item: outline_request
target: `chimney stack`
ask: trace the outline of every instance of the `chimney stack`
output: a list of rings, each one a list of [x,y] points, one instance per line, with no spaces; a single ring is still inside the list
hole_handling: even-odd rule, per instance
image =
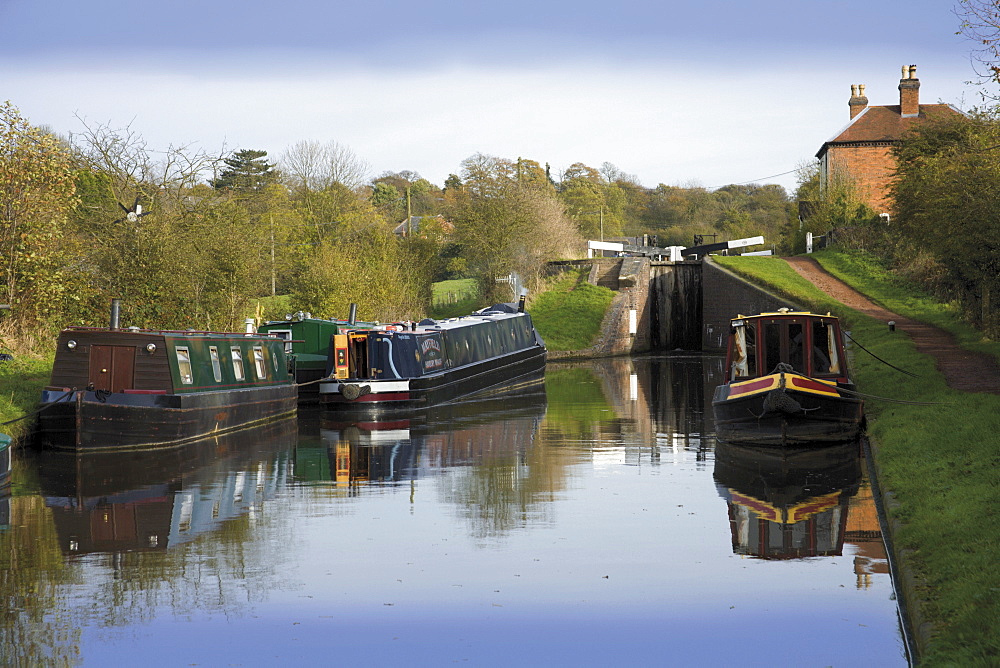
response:
[[[902,69],[901,79],[899,84],[900,100],[900,113],[902,117],[917,117],[919,114],[919,92],[920,82],[916,75],[916,65],[903,66]]]
[[[868,100],[865,94],[865,84],[855,84],[851,86],[851,97],[849,101],[850,117],[853,120],[859,114],[867,108]]]

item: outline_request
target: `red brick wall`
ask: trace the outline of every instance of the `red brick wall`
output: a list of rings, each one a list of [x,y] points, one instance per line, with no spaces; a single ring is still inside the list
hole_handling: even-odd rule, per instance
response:
[[[857,187],[861,198],[878,213],[886,212],[892,209],[888,191],[895,168],[895,162],[890,153],[891,145],[887,142],[883,145],[843,146],[830,146],[827,151],[827,166],[829,183],[835,183],[838,177],[849,177]]]

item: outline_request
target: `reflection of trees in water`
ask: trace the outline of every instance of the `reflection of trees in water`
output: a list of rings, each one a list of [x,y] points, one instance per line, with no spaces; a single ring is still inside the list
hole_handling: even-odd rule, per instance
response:
[[[253,513],[233,518],[224,522],[214,531],[201,535],[191,542],[163,551],[138,551],[85,556],[87,580],[97,583],[87,594],[96,603],[87,615],[87,621],[105,627],[116,627],[151,621],[165,610],[175,617],[202,612],[221,612],[232,618],[248,614],[252,605],[266,600],[269,590],[281,585],[280,573],[292,539],[290,530],[282,531],[274,505],[259,503]],[[268,539],[261,540],[263,528]]]
[[[549,502],[557,488],[552,488],[553,477],[542,462],[528,460],[523,462],[515,455],[488,459],[479,465],[454,470],[443,481],[442,495],[458,506],[460,514],[469,522],[471,537],[481,542],[502,536],[518,528],[546,522],[550,512]]]
[[[71,605],[64,597],[63,587],[80,580],[79,570],[64,562],[53,525],[42,498],[34,496],[5,499],[1,503],[11,503],[10,527],[0,532],[0,645],[3,665],[30,665],[69,666],[79,663],[80,626],[69,621],[73,614]]]
[[[188,535],[176,530],[167,549],[130,550],[65,555],[61,547],[69,538],[58,534],[52,513],[64,510],[48,508],[42,496],[14,497],[10,529],[0,533],[0,594],[5,604],[0,612],[0,643],[3,665],[71,665],[81,661],[79,646],[82,626],[98,626],[105,635],[117,633],[117,629],[140,622],[148,622],[163,614],[178,616],[219,612],[231,617],[245,615],[274,589],[294,586],[282,578],[288,556],[294,554],[293,532],[285,520],[292,500],[272,495],[287,474],[287,456],[245,464],[242,472],[213,467],[199,471],[176,493],[190,495],[206,521],[192,526]],[[112,504],[99,504],[90,511],[111,510]],[[246,480],[244,486],[234,485],[233,480]],[[235,490],[241,492],[233,506]]]
[[[256,603],[265,600],[271,589],[282,586],[281,572],[293,541],[292,529],[283,522],[289,502],[274,498],[274,491],[284,479],[287,457],[281,457],[248,465],[243,471],[231,471],[199,476],[206,483],[185,485],[184,494],[191,495],[195,510],[191,536],[175,535],[175,545],[161,551],[134,551],[96,555],[86,558],[88,565],[103,571],[94,580],[100,584],[92,594],[98,604],[93,619],[103,626],[116,626],[153,619],[163,608],[175,616],[204,612],[223,612],[228,616],[243,616]],[[216,522],[211,521],[221,512],[238,513]],[[235,496],[238,500],[236,506],[225,507]]]
[[[437,435],[427,441],[431,452],[449,452],[451,456],[438,457],[442,464],[450,465],[449,475],[440,477],[440,496],[458,507],[461,515],[470,523],[472,536],[479,541],[500,537],[514,529],[546,521],[553,493],[562,488],[565,476],[564,467],[536,445],[540,420],[534,416],[504,420],[478,426],[470,430],[459,430]]]
[[[512,433],[496,434],[497,426],[485,427],[467,439],[458,430],[447,435],[453,445],[460,440],[479,444],[482,451],[470,468],[454,469],[442,481],[444,498],[460,507],[477,540],[496,537],[518,528],[547,520],[553,494],[565,488],[572,467],[593,456],[597,449],[626,449],[626,460],[659,462],[659,451],[665,442],[673,449],[679,441],[702,456],[711,441],[705,437],[705,373],[702,355],[607,359],[549,365],[544,382],[549,405],[539,432],[533,426],[530,437],[518,433],[515,419],[498,423]],[[530,442],[534,447],[520,446]]]

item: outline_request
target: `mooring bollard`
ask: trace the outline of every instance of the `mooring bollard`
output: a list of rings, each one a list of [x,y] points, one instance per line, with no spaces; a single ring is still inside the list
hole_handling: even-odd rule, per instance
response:
[[[895,321],[890,320],[889,322],[888,320],[888,327],[890,332],[894,332],[895,330],[895,325],[896,325]]]

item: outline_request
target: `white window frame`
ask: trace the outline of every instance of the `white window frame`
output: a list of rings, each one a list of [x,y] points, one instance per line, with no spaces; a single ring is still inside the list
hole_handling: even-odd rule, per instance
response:
[[[189,348],[185,346],[175,347],[175,355],[178,367],[179,376],[181,384],[188,385],[193,384],[193,369],[191,361],[191,356]]]
[[[222,372],[219,351],[217,346],[210,346],[209,349],[213,372],[213,375],[216,382],[222,382]]]
[[[246,377],[242,351],[239,346],[232,346],[230,350],[231,351],[233,371],[235,375],[236,381],[244,381]]]
[[[256,374],[258,380],[263,380],[267,378],[267,367],[264,353],[263,346],[253,346],[252,351],[254,359],[254,363]]]

